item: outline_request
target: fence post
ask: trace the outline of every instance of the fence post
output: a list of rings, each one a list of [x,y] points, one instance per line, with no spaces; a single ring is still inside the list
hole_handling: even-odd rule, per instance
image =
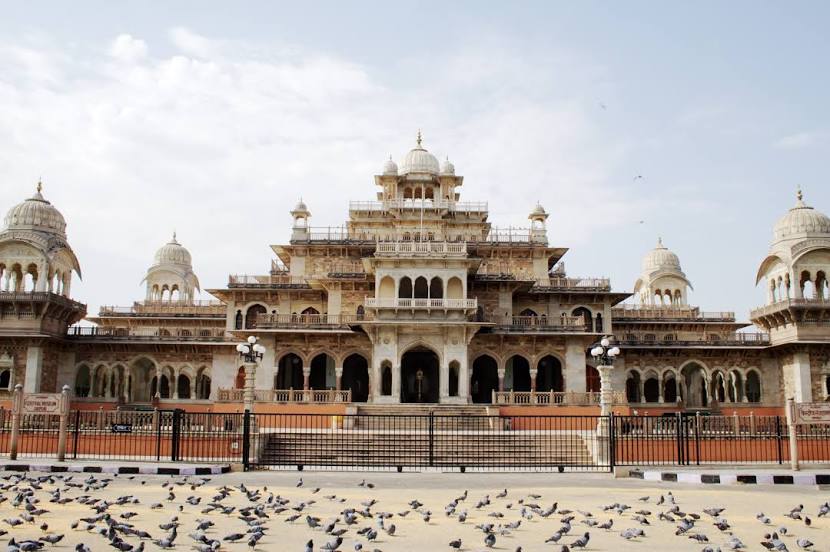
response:
[[[176,462],[179,458],[180,430],[182,409],[175,408],[173,412],[171,436],[171,460]]]
[[[781,426],[781,420],[780,416],[775,417],[776,434],[776,438],[777,460],[779,465],[783,464],[782,443],[781,444],[782,439]]]
[[[614,415],[612,410],[609,415],[609,440],[608,444],[609,450],[609,456],[610,470],[613,474],[615,467],[616,445],[616,441],[615,420]]]
[[[19,433],[22,414],[23,400],[23,386],[19,382],[15,387],[13,394],[12,417],[12,424],[10,440],[10,449],[9,456],[10,460],[16,460],[17,456],[19,440]]]
[[[160,461],[161,432],[161,415],[159,409],[156,407],[153,412],[153,424],[156,429],[156,451],[157,461]]]
[[[59,430],[59,434],[57,455],[57,459],[60,463],[65,460],[67,437],[67,425],[69,413],[69,385],[64,385],[62,389],[60,409]]]
[[[434,412],[430,409],[429,418],[429,466],[432,467],[434,466]]]
[[[75,420],[73,440],[73,459],[77,458],[81,423],[80,421],[81,411],[76,409],[75,414]]]
[[[799,464],[798,449],[796,425],[797,424],[795,408],[795,403],[793,398],[787,398],[786,412],[788,428],[791,468],[794,472],[800,469]]]
[[[683,433],[682,424],[683,422],[681,413],[677,412],[675,417],[676,435],[676,457],[678,465],[684,465],[683,458]]]
[[[695,429],[694,427],[695,435],[695,447],[696,461],[696,465],[700,465],[700,437],[701,421],[700,412],[698,411],[695,415]]]
[[[250,467],[249,455],[250,451],[250,419],[251,415],[249,410],[245,409],[243,416],[243,432],[242,455],[243,471],[248,471]]]

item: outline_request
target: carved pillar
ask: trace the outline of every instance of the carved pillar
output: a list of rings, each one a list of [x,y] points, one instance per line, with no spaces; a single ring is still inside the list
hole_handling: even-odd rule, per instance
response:
[[[531,392],[535,392],[537,388],[537,381],[538,369],[530,369],[529,374],[530,372],[530,380]]]
[[[506,369],[504,368],[500,368],[497,370],[498,378],[498,391],[503,393],[504,389],[504,384]]]
[[[174,367],[172,377],[173,381],[170,382],[171,392],[171,396],[174,400],[179,398],[178,393],[178,385],[179,369]]]
[[[445,360],[439,365],[439,402],[445,402],[444,399],[448,398],[449,394],[449,363]]]
[[[658,375],[658,403],[663,404],[664,402],[664,376],[662,373]]]
[[[303,380],[303,390],[308,391],[310,387],[310,380],[311,366],[302,366]]]
[[[644,379],[641,378],[638,383],[639,383],[639,402],[641,403],[645,403],[644,388]]]
[[[401,393],[401,365],[397,365],[392,367],[392,389],[391,389],[393,401],[398,402],[400,401]]]
[[[342,381],[343,367],[341,366],[336,366],[335,369],[336,380],[335,381],[335,388],[338,392],[342,389]]]

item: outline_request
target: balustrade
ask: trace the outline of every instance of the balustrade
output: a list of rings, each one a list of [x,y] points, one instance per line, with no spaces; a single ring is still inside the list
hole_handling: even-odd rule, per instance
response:
[[[366,297],[364,305],[368,308],[391,308],[424,309],[476,309],[478,305],[476,298],[461,299],[439,298],[382,298]]]
[[[254,394],[255,401],[260,402],[303,403],[351,403],[351,390],[336,390],[332,389],[326,390],[262,389],[255,389]],[[244,389],[231,389],[219,388],[217,392],[217,402],[243,402]]]
[[[256,325],[256,329],[287,328],[320,327],[346,327],[350,324],[357,323],[366,318],[358,315],[314,314],[278,314],[262,313],[257,316]]]
[[[530,391],[526,392],[508,391],[493,391],[492,400],[494,405],[536,405],[559,406],[592,405],[599,405],[601,392],[542,392]],[[612,398],[613,404],[625,404],[624,392],[615,391]]]

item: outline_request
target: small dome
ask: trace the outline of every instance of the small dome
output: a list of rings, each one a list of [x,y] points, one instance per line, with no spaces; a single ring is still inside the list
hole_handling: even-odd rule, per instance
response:
[[[444,162],[442,162],[440,170],[440,175],[455,175],[455,168],[454,166],[447,157]]]
[[[398,168],[397,164],[393,161],[391,155],[388,160],[384,163],[383,170],[383,176],[394,175],[398,175]]]
[[[803,198],[800,188],[797,194],[797,204],[787,212],[774,226],[774,241],[776,242],[787,239],[792,237],[813,236],[817,235],[830,236],[830,219],[824,214],[805,204]]]
[[[308,212],[308,208],[307,206],[302,199],[300,199],[292,211],[293,212]]]
[[[409,152],[405,157],[399,169],[399,174],[404,175],[412,173],[425,173],[434,175],[438,175],[440,171],[439,163],[436,157],[421,146],[422,139],[420,132],[417,134],[416,147]]]
[[[37,230],[50,233],[55,233],[65,238],[66,222],[62,214],[48,201],[41,194],[42,186],[39,181],[36,193],[32,196],[9,210],[5,218],[5,228],[9,230]]]
[[[531,218],[540,217],[546,217],[549,215],[548,214],[540,203],[537,203],[533,210],[531,211],[530,216]]]
[[[678,256],[663,245],[662,240],[658,238],[657,246],[645,256],[642,263],[643,273],[650,273],[657,270],[666,269],[681,271],[681,268]]]
[[[191,266],[192,262],[191,255],[187,249],[177,242],[175,233],[174,232],[172,240],[156,251],[154,265],[174,264],[181,265]]]

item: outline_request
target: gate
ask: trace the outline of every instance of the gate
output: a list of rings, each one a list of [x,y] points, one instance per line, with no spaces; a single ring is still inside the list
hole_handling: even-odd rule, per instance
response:
[[[249,469],[353,469],[415,471],[429,468],[460,470],[607,471],[611,469],[610,435],[600,436],[599,427],[609,428],[608,418],[597,416],[462,416],[431,413],[427,415],[386,415],[360,414],[337,416],[318,414],[246,414],[243,462]]]

